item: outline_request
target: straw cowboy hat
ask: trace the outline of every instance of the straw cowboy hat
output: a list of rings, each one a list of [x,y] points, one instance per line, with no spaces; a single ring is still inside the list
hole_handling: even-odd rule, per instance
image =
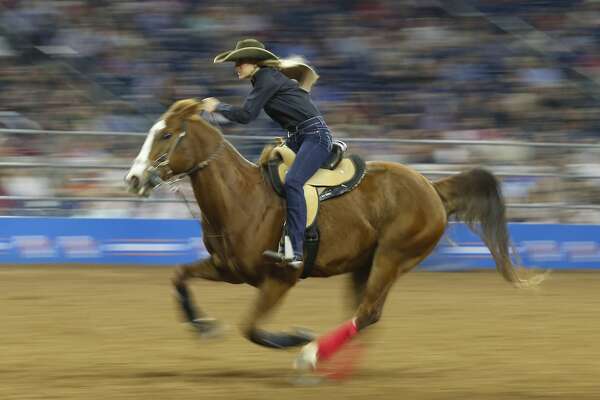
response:
[[[221,53],[214,58],[214,63],[233,62],[243,59],[250,59],[259,61],[270,60],[276,60],[280,59],[276,55],[265,49],[264,44],[257,40],[253,39],[243,39],[245,40],[238,41],[234,49]]]
[[[319,76],[313,68],[306,64],[305,60],[300,57],[292,57],[285,59],[281,59],[266,49],[263,43],[254,39],[245,39],[237,42],[235,49],[221,53],[215,57],[214,63],[233,62],[243,59],[257,60],[259,66],[272,67],[277,69],[290,78],[296,80],[301,88],[309,92],[316,81],[318,80]]]

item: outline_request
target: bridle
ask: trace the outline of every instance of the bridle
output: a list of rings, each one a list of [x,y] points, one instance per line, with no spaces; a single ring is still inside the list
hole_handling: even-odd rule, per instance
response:
[[[179,144],[186,135],[186,124],[184,121],[184,130],[178,134],[176,139],[167,151],[159,156],[148,169],[149,178],[148,181],[154,189],[164,183],[172,184],[192,175],[205,168],[218,157],[220,153],[225,146],[225,140],[222,138],[216,149],[204,160],[198,163],[182,173],[176,174],[173,172],[170,166],[170,160]],[[167,178],[165,182],[161,177],[161,170]]]
[[[201,218],[192,208],[189,201],[176,183],[182,180],[186,177],[194,174],[205,168],[218,157],[220,153],[225,146],[225,139],[221,138],[220,142],[215,150],[204,160],[198,163],[182,173],[174,174],[169,164],[171,157],[174,153],[182,139],[186,136],[186,129],[187,123],[183,122],[183,131],[179,133],[175,141],[167,151],[161,155],[154,161],[152,166],[148,170],[148,181],[154,189],[165,183],[169,186],[171,190],[182,199],[191,215],[193,219],[200,220]],[[161,170],[165,169],[167,180],[163,181],[161,177]],[[208,236],[218,237],[222,237],[222,234],[214,234]],[[212,225],[209,220],[205,217],[208,225]]]

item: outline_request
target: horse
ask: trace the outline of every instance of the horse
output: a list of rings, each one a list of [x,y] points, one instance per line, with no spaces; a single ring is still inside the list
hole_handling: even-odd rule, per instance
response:
[[[263,253],[278,246],[285,214],[285,201],[275,193],[263,167],[245,159],[218,129],[198,115],[202,108],[202,102],[194,99],[176,101],[151,129],[126,178],[129,191],[146,197],[158,183],[178,177],[189,176],[195,197],[200,208],[204,243],[209,255],[206,259],[176,267],[172,282],[187,321],[203,333],[215,332],[219,325],[196,306],[187,287],[188,279],[195,278],[239,284],[245,283],[258,288],[258,297],[240,325],[243,336],[256,344],[274,349],[304,345],[296,360],[296,367],[312,370],[336,353],[355,335],[379,321],[388,293],[398,278],[414,268],[431,253],[445,231],[449,217],[454,215],[479,233],[494,259],[498,270],[505,280],[517,287],[538,286],[542,279],[538,276],[520,277],[511,260],[504,202],[498,182],[490,172],[478,168],[432,182],[413,169],[394,162],[367,161],[365,177],[354,190],[321,204],[317,218],[322,243],[309,277],[328,277],[340,274],[349,274],[355,312],[353,318],[322,336],[315,337],[302,331],[275,333],[260,329],[260,323],[298,281],[302,271],[265,259]]]

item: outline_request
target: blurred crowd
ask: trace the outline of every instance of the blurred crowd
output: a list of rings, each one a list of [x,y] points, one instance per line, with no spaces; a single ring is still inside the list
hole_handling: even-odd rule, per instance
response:
[[[302,55],[322,76],[313,89],[313,97],[337,138],[371,138],[502,140],[569,143],[596,143],[600,126],[597,94],[600,75],[600,1],[584,0],[362,0],[282,0],[209,2],[189,0],[148,1],[103,0],[0,0],[0,128],[122,132],[145,132],[165,109],[179,98],[212,96],[239,105],[249,89],[248,82],[237,82],[231,65],[213,65],[214,55],[232,48],[240,38],[255,37],[279,57]],[[504,189],[512,203],[598,203],[598,149],[532,148],[509,146],[456,146],[385,144],[351,144],[351,148],[371,159],[386,159],[411,164],[431,173],[484,165],[507,176]],[[2,134],[0,156],[4,160],[78,160],[126,165],[135,156],[143,138],[115,134],[103,137]],[[23,169],[0,169],[0,193],[34,197],[122,196],[122,171]],[[523,209],[512,211],[515,219],[588,221],[594,213]],[[265,116],[245,127],[217,119],[225,134],[263,135],[272,136],[284,134]],[[97,203],[57,201],[59,212],[89,215],[110,213]],[[253,160],[263,142],[243,142],[242,151]],[[17,207],[15,201],[3,201],[4,215]],[[123,212],[125,203],[113,207],[116,214]],[[552,177],[556,173],[586,177]],[[509,176],[531,172],[529,177]]]

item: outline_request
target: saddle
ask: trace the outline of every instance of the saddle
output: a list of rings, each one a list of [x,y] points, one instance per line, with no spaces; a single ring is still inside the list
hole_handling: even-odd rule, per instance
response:
[[[347,148],[346,144],[340,141],[333,141],[331,155],[317,172],[307,181],[303,187],[307,210],[307,217],[304,247],[305,255],[304,268],[301,277],[306,279],[310,274],[318,251],[319,241],[319,233],[316,221],[320,202],[343,195],[358,186],[366,172],[366,162],[359,156],[355,154],[343,157]],[[292,150],[283,144],[271,148],[267,159],[266,172],[275,191],[280,197],[285,197],[284,185],[286,173],[295,159],[296,155]]]
[[[323,165],[303,186],[307,209],[307,223],[305,227],[309,228],[315,222],[320,202],[339,196],[352,190],[358,185],[364,176],[366,169],[366,165],[363,159],[357,155],[351,155],[345,159],[344,154],[347,148],[346,144],[340,141],[334,141],[332,148],[331,155]],[[284,187],[285,177],[296,156],[292,150],[283,144],[273,148],[269,156],[267,165],[269,178],[274,189],[278,195],[285,198]]]

